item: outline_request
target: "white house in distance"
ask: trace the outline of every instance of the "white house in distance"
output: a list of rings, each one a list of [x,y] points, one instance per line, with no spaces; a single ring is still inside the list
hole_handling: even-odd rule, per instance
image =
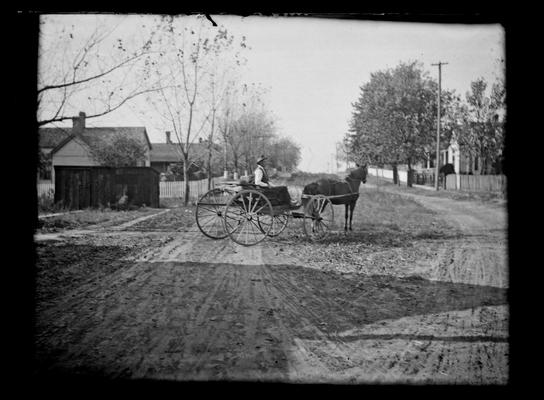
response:
[[[54,170],[55,166],[101,166],[92,156],[91,148],[106,144],[117,135],[121,135],[134,138],[141,142],[146,148],[145,156],[137,162],[137,166],[151,166],[151,160],[150,154],[152,147],[145,127],[86,127],[85,122],[85,112],[80,112],[78,117],[71,118],[73,125],[71,129],[63,128],[40,128],[40,151],[50,156],[50,171],[39,178],[42,183],[44,179],[49,178],[51,182],[55,182]],[[45,145],[50,145],[55,144],[54,148],[45,147]]]
[[[466,153],[462,152],[456,139],[453,136],[447,149],[441,151],[441,165],[448,163],[453,165],[456,174],[471,174],[478,175],[482,173],[481,164],[478,156],[471,157]]]

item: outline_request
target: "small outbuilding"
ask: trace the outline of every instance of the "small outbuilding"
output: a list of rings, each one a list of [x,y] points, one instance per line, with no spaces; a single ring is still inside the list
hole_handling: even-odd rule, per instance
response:
[[[155,208],[159,208],[159,173],[150,167],[106,167],[86,166],[80,167],[58,166],[55,169],[55,203],[70,209],[77,209],[111,207],[120,207],[125,208],[146,206]]]

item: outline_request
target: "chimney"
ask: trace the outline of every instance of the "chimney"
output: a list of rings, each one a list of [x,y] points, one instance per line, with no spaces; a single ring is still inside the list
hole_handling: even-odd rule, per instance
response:
[[[166,131],[166,143],[168,144],[172,144],[171,137],[171,135],[170,137],[171,133],[170,131]]]
[[[81,133],[82,133],[85,128],[85,121],[86,115],[84,112],[80,112],[78,117],[73,117],[72,120],[73,125],[72,132],[76,134]]]

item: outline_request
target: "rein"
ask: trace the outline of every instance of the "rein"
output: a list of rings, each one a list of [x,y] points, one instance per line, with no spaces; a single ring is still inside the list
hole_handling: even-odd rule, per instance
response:
[[[349,181],[349,180],[362,182],[362,179],[356,178],[354,178],[348,175],[345,179],[347,181],[348,185],[350,188],[351,194],[355,194],[357,192],[354,192],[352,187]]]

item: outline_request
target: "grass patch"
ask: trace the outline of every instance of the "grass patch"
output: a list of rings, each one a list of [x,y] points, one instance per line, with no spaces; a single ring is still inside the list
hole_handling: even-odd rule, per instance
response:
[[[66,212],[69,210],[61,204],[54,202],[54,191],[50,189],[47,193],[43,193],[38,196],[37,201],[38,214],[56,213],[61,212]]]
[[[182,207],[185,201],[181,198],[160,198],[159,205],[160,208],[175,208]]]
[[[355,209],[354,220],[363,227],[368,226],[381,226],[390,230],[402,231],[406,230],[410,232],[428,228],[438,224],[436,214],[432,211],[423,207],[415,201],[402,195],[380,191],[367,190],[361,193]]]
[[[431,243],[458,239],[461,234],[443,221],[437,213],[424,207],[409,197],[383,190],[362,190],[355,208],[353,219],[353,230],[345,234],[343,230],[344,224],[344,205],[334,205],[336,227],[325,240],[318,242],[311,242],[304,237],[296,219],[285,235],[276,240],[277,246],[281,247],[286,254],[310,265],[319,265],[323,268],[330,268],[347,271],[365,271],[365,273],[386,274],[407,274],[414,265],[431,261],[436,258],[436,245]]]
[[[437,191],[433,190],[424,189],[417,187],[407,187],[405,183],[401,183],[401,185],[395,185],[390,181],[374,176],[368,176],[367,183],[371,184],[401,193],[412,193],[431,197],[446,198],[462,201],[475,201],[487,203],[503,203],[506,199],[505,194],[498,192],[481,192],[457,190],[446,190],[441,188]]]

